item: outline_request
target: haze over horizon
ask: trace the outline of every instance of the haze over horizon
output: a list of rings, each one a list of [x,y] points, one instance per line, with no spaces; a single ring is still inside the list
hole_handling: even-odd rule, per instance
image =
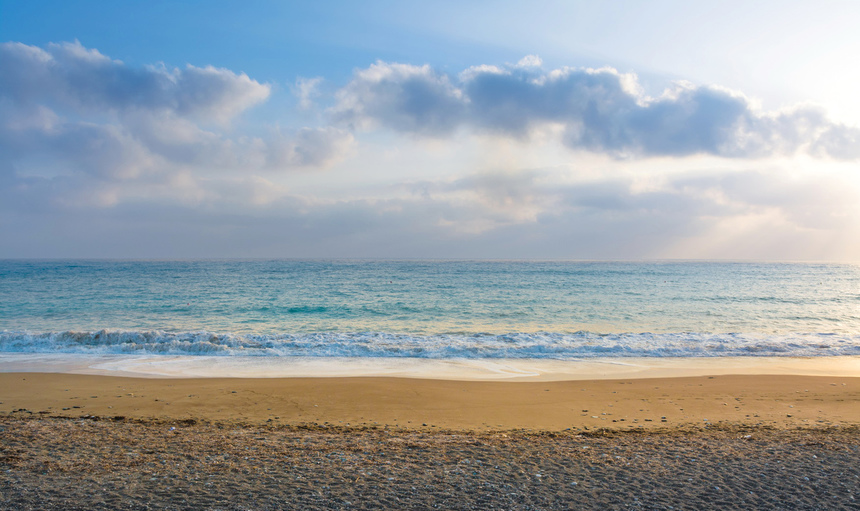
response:
[[[860,4],[851,1],[783,2],[486,2],[414,4],[401,2],[186,2],[0,2],[0,258],[303,258],[702,259],[860,261],[860,101],[856,55],[860,54]]]

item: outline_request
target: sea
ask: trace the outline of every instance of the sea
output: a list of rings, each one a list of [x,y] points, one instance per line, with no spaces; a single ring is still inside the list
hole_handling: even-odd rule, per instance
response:
[[[100,355],[144,355],[151,357],[229,357],[391,359],[549,359],[558,361],[608,358],[775,357],[860,357],[860,266],[852,264],[719,262],[659,262],[351,260],[0,260],[0,354]]]

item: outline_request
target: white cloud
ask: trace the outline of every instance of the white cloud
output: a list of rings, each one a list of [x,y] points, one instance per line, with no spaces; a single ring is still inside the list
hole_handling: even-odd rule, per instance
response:
[[[742,94],[725,89],[680,83],[657,97],[646,97],[635,76],[608,68],[543,70],[537,58],[528,57],[514,66],[472,66],[456,76],[425,67],[379,62],[359,72],[335,94],[329,127],[263,126],[248,130],[239,116],[269,98],[270,87],[233,71],[208,67],[131,67],[77,43],[36,47],[9,42],[0,47],[0,235],[12,241],[0,256],[64,255],[69,256],[201,257],[206,255],[278,257],[542,257],[573,258],[724,257],[836,258],[860,254],[850,240],[860,226],[852,164],[818,160],[797,172],[788,172],[779,160],[748,161],[755,158],[806,153],[802,160],[858,158],[858,129],[830,122],[823,111],[807,105],[767,113]],[[297,81],[293,91],[301,108],[326,103],[317,78]],[[831,255],[816,251],[823,240],[843,240]],[[330,169],[328,174],[279,171]],[[717,161],[725,170],[702,171]]]
[[[80,174],[107,180],[133,180],[156,175],[166,177],[193,168],[203,175],[214,170],[235,171],[325,167],[343,155],[351,143],[351,135],[335,128],[293,130],[292,138],[275,131],[269,139],[231,134],[230,123],[245,111],[267,100],[272,88],[243,74],[210,66],[200,67],[189,65],[182,69],[169,69],[162,65],[134,68],[75,42],[51,45],[42,48],[16,43],[0,43],[0,156],[14,163],[15,172],[22,176]],[[311,97],[315,81],[304,85],[304,92]]]
[[[681,82],[657,98],[645,97],[635,75],[619,73],[612,68],[590,69],[563,68],[545,72],[535,66],[538,60],[528,57],[514,67],[474,66],[454,77],[436,71],[429,67],[379,62],[356,73],[351,82],[338,92],[338,104],[331,110],[334,120],[361,129],[381,127],[401,132],[438,137],[450,136],[462,126],[505,136],[526,139],[538,128],[549,125],[562,126],[564,143],[573,148],[609,154],[619,157],[710,155],[733,158],[753,158],[793,154],[799,151],[840,159],[856,159],[859,155],[856,142],[860,136],[860,129],[830,122],[820,110],[812,107],[799,107],[785,112],[760,112],[753,102],[740,93],[715,86],[696,86]]]
[[[447,76],[433,71],[428,65],[418,66],[378,62],[366,69],[358,71],[354,79],[337,93],[337,104],[330,112],[337,122],[358,128],[364,128],[377,123],[396,130],[433,136],[450,133],[460,123],[463,103],[462,92],[453,86]]]
[[[0,186],[0,219],[9,218],[8,209],[15,210],[15,222],[0,222],[0,236],[18,241],[15,254],[27,256],[26,247],[62,247],[63,253],[82,256],[153,257],[169,246],[176,257],[201,257],[214,253],[224,256],[297,257],[497,257],[603,258],[698,257],[808,259],[835,259],[856,257],[856,246],[821,244],[822,240],[843,240],[860,227],[860,212],[856,203],[857,186],[835,176],[825,179],[787,177],[778,172],[696,173],[677,175],[646,191],[638,191],[631,178],[617,177],[601,181],[561,184],[546,172],[533,171],[517,175],[485,172],[453,181],[415,183],[415,196],[323,200],[294,195],[270,181],[257,177],[212,181],[201,191],[193,181],[147,198],[144,191],[133,201],[115,187],[75,188],[67,181],[32,180],[14,190]],[[28,211],[21,203],[49,193],[68,199]],[[97,215],[94,206],[111,206],[110,215]],[[141,253],[136,238],[152,244]],[[85,205],[84,198],[100,200],[100,205]]]
[[[537,55],[527,55],[520,60],[517,64],[520,67],[540,67],[543,63],[542,59]]]
[[[270,142],[266,146],[266,167],[277,169],[286,168],[324,168],[329,166],[342,158],[353,144],[354,138],[350,133],[336,128],[303,128],[286,137],[279,132],[270,138]]]
[[[318,89],[323,80],[321,77],[309,78],[305,78],[299,77],[292,88],[294,94],[299,98],[299,108],[306,110],[311,108],[313,105],[313,100],[321,94]]]
[[[86,49],[77,41],[72,43],[52,44],[43,49],[18,43],[0,43],[0,68],[5,69],[0,79],[0,96],[11,98],[18,104],[42,104],[59,110],[72,109],[78,112],[93,112],[139,110],[158,112],[168,111],[180,116],[225,122],[252,106],[266,100],[270,93],[271,86],[254,81],[244,74],[237,74],[225,69],[189,66],[184,69],[168,69],[163,66],[152,66],[141,69],[128,67],[120,61],[112,60],[93,49]]]

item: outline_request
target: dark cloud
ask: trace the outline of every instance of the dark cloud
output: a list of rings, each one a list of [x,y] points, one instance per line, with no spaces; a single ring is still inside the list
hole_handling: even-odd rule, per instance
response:
[[[430,68],[378,62],[369,68],[358,72],[350,83],[338,93],[338,104],[331,110],[334,120],[361,127],[376,124],[398,131],[435,136],[447,136],[462,126],[518,138],[527,138],[535,128],[549,124],[562,126],[564,143],[571,147],[620,156],[677,156],[707,154],[736,158],[750,158],[789,154],[802,150],[839,159],[854,159],[860,155],[856,142],[860,137],[860,130],[829,122],[821,111],[810,107],[775,113],[759,112],[745,96],[721,88],[680,84],[656,98],[647,97],[639,90],[635,76],[622,74],[612,69],[563,69],[546,72],[533,66],[477,67],[465,71],[456,78],[435,71]]]

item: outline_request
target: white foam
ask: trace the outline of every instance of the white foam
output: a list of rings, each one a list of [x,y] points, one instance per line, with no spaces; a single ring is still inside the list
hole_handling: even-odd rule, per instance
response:
[[[240,356],[281,357],[339,357],[455,359],[543,359],[574,360],[584,358],[625,357],[697,357],[778,356],[800,357],[815,356],[860,356],[860,335],[824,333],[772,334],[740,333],[701,333],[695,332],[657,333],[639,332],[608,334],[588,332],[517,332],[502,334],[458,333],[425,335],[383,332],[325,332],[260,335],[228,333],[100,330],[93,332],[0,332],[0,352],[17,353],[59,353],[101,355],[182,355],[231,357]]]

